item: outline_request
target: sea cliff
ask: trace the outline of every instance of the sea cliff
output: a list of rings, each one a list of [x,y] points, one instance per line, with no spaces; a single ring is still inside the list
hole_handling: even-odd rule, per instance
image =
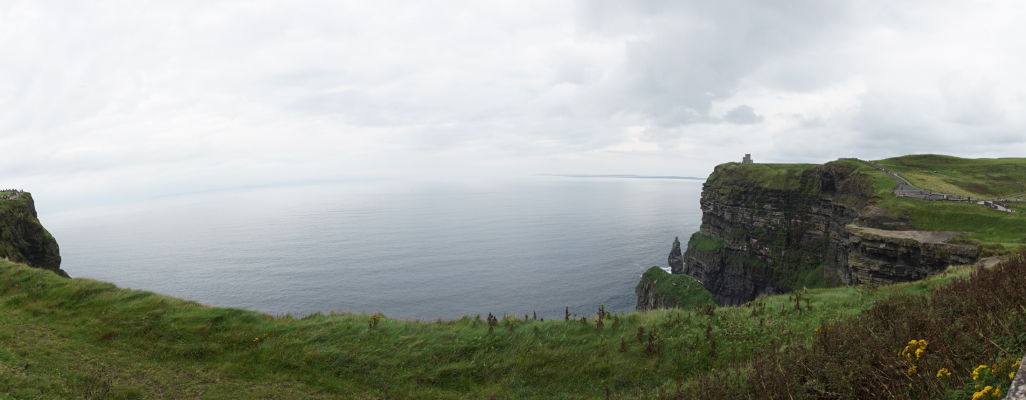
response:
[[[5,192],[6,199],[0,200],[0,256],[10,261],[22,263],[34,267],[49,270],[63,277],[68,277],[67,273],[60,268],[61,258],[57,242],[51,234],[43,227],[38,218],[33,199],[31,194],[26,192]]]
[[[728,163],[717,166],[704,185],[700,204],[703,212],[701,229],[691,236],[684,257],[683,273],[696,278],[724,305],[744,304],[761,294],[778,294],[804,287],[817,287],[869,283],[881,284],[917,280],[941,271],[949,265],[975,262],[979,255],[978,246],[948,243],[961,232],[925,232],[912,230],[908,218],[892,214],[874,205],[879,198],[871,178],[863,172],[861,160],[843,159],[822,165],[800,164],[748,164]]]

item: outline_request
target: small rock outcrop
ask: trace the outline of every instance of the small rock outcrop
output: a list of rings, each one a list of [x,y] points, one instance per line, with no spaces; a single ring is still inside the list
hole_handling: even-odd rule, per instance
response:
[[[636,309],[640,311],[676,307],[685,308],[715,304],[713,295],[703,287],[701,283],[689,276],[680,274],[670,274],[658,266],[654,266],[644,273],[635,290],[637,297]]]
[[[649,279],[643,276],[640,282],[635,288],[635,292],[637,297],[636,310],[641,311],[657,309],[671,308],[676,306],[676,302],[672,301],[669,296],[659,293],[656,288],[657,280]]]
[[[43,227],[39,221],[31,194],[22,192],[15,198],[0,201],[0,256],[11,261],[26,264],[33,267],[49,270],[63,277],[68,277],[67,273],[60,268],[61,260],[58,244],[52,235]]]
[[[670,268],[672,274],[679,274],[683,273],[684,268],[683,264],[683,260],[682,251],[681,252],[679,237],[675,237],[670,253],[668,257],[668,265]]]

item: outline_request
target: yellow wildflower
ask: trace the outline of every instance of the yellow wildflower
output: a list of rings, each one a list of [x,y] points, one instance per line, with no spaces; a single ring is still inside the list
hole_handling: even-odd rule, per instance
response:
[[[261,340],[260,339],[259,337],[254,337],[252,340],[252,342],[257,343]]]
[[[996,387],[992,394],[992,397],[997,398],[1001,398],[1002,391],[999,387],[997,389]]]
[[[951,372],[946,368],[942,368],[937,371],[936,377],[939,378],[945,377],[949,377],[951,376]]]
[[[972,380],[978,380],[980,376],[980,373],[987,369],[987,365],[979,365],[979,366],[975,368],[972,372]]]
[[[907,373],[909,374],[913,374],[917,372],[917,366],[913,365],[912,366],[908,368]]]
[[[925,352],[928,346],[928,342],[924,339],[922,340],[913,340],[909,341],[907,345],[899,352],[899,356],[905,357],[907,359],[911,361],[913,356],[917,359],[921,358]]]
[[[988,385],[981,390],[973,394],[972,399],[973,400],[980,400],[991,394],[991,392],[994,388],[993,387]]]
[[[1010,371],[1008,375],[1009,379],[1014,379],[1014,377],[1016,374],[1016,372],[1014,371],[1011,372]]]
[[[1016,370],[1020,367],[1021,363],[1021,361],[1015,361],[1017,362],[1013,363],[1011,368],[1014,370]]]

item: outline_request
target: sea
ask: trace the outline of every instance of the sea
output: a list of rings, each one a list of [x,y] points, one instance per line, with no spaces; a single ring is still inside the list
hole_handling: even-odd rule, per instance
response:
[[[111,282],[121,287],[151,291],[213,306],[249,309],[280,316],[338,312],[381,313],[391,318],[433,320],[488,314],[537,315],[542,318],[562,318],[566,307],[575,315],[593,315],[601,304],[607,311],[626,312],[635,307],[634,288],[643,272],[653,266],[666,267],[668,253],[676,235],[684,244],[700,223],[699,199],[702,181],[693,179],[540,176],[521,179],[438,183],[373,180],[241,189],[178,195],[101,208],[86,208],[39,215],[60,245],[64,268],[71,276]]]

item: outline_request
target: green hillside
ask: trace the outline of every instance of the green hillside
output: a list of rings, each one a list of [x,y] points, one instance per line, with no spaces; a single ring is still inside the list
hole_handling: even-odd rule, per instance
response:
[[[876,204],[897,216],[907,216],[916,230],[932,230],[965,231],[964,240],[984,246],[986,254],[1006,254],[1026,247],[1026,204],[1013,204],[1011,209],[1020,211],[1013,214],[992,210],[976,204],[929,201],[897,197],[891,193],[896,182],[890,177],[862,160],[842,159],[833,163],[843,163],[857,167],[859,171],[870,176],[874,186]],[[923,156],[908,156],[884,160],[879,163],[889,169],[897,162],[914,163],[908,160],[950,160],[959,166],[946,170],[962,182],[974,182],[989,187],[1003,196],[1017,187],[1026,186],[1026,171],[1018,168],[1026,168],[1026,159],[964,159],[952,157],[927,155]],[[969,173],[962,175],[957,171],[991,171],[987,174],[977,175]],[[899,168],[893,170],[913,183],[918,184]],[[922,186],[924,188],[941,191],[939,187]],[[944,163],[935,161],[933,165],[938,167]],[[919,161],[917,165],[929,165]]]
[[[886,159],[878,162],[882,165],[896,172],[917,186],[932,191],[982,199],[990,199],[1020,196],[1026,201],[1026,158],[970,159],[941,155],[925,154],[927,155],[911,155]]]
[[[814,336],[816,328],[855,315],[883,298],[926,293],[968,273],[961,269],[920,282],[883,287],[854,287],[808,290],[796,298],[788,295],[765,297],[749,307],[707,308],[604,315],[599,325],[597,314],[565,320],[525,320],[523,316],[497,319],[491,327],[486,317],[433,322],[403,321],[356,314],[314,315],[303,318],[277,318],[254,312],[211,307],[141,291],[120,289],[110,284],[83,279],[65,279],[48,272],[0,260],[0,394],[0,398],[33,399],[104,398],[355,398],[451,399],[472,398],[521,399],[653,398],[699,382],[706,374],[750,359],[761,350],[781,345],[801,347]]]
[[[770,348],[753,357],[750,362],[700,377],[698,399],[785,399],[789,400],[834,399],[934,399],[963,400],[1002,399],[1019,368],[1019,361],[1026,350],[1026,313],[1022,312],[1026,299],[1026,252],[1012,256],[1012,260],[987,269],[979,269],[966,279],[957,279],[925,296],[893,296],[878,302],[855,317],[820,327],[807,346]]]

